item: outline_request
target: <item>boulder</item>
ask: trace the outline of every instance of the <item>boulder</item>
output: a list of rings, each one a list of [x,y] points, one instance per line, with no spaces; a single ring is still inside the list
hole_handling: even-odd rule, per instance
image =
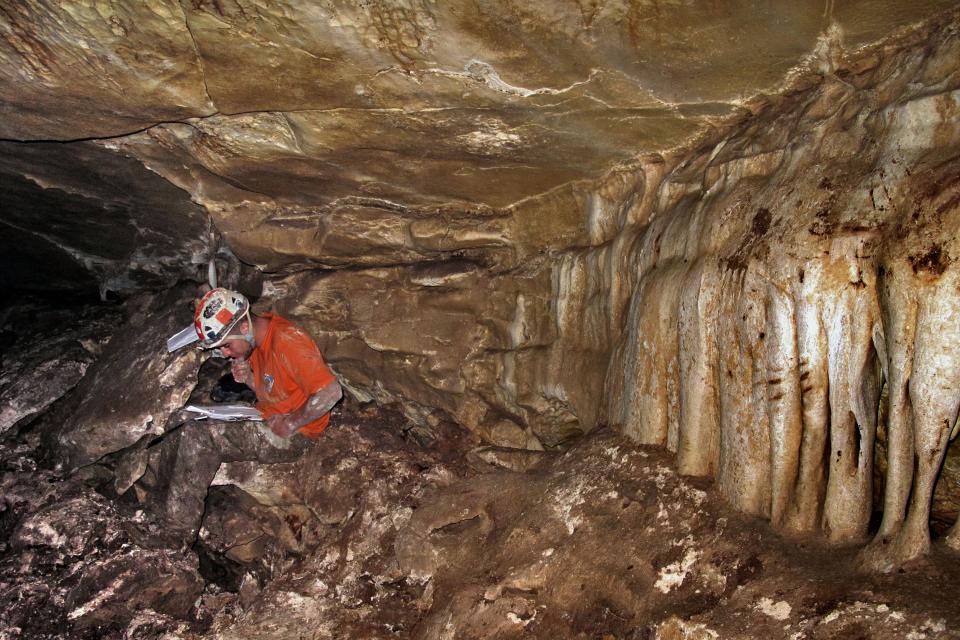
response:
[[[72,469],[97,461],[105,455],[131,446],[146,436],[156,437],[164,433],[170,416],[182,408],[197,382],[197,374],[203,358],[199,349],[188,347],[168,354],[165,340],[192,321],[191,294],[175,289],[156,297],[147,295],[130,304],[128,318],[74,392],[78,405],[66,420],[59,434],[60,457]]]
[[[26,301],[6,309],[0,332],[0,344],[8,335],[10,342],[0,353],[0,435],[19,422],[42,413],[78,383],[111,336],[116,320],[120,315],[117,309],[99,309],[84,305],[67,305],[52,309],[38,301]]]
[[[203,589],[204,583],[198,574],[195,557],[186,556],[179,550],[132,549],[125,553],[110,556],[85,564],[76,585],[65,595],[66,618],[76,629],[87,629],[108,624],[125,624],[142,610],[149,609],[178,618],[186,618]]]

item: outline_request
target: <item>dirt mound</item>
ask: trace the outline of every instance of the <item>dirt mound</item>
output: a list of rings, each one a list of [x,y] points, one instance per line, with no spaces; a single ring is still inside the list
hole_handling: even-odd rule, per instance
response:
[[[563,454],[522,452],[523,464],[516,464],[514,452],[485,450],[469,457],[473,463],[461,480],[436,484],[425,497],[419,494],[402,504],[384,504],[362,516],[361,526],[351,534],[343,527],[335,540],[270,585],[244,613],[228,620],[221,616],[214,638],[278,638],[295,630],[312,638],[581,638],[670,640],[732,638],[955,638],[960,615],[936,594],[960,583],[960,572],[950,551],[938,550],[932,561],[893,575],[875,576],[856,572],[856,549],[782,540],[763,520],[743,516],[725,507],[711,487],[676,473],[668,453],[656,448],[636,447],[613,433],[603,432],[586,438]]]
[[[413,425],[397,412],[350,404],[322,439],[297,461],[277,464],[224,463],[210,492],[200,540],[191,550],[166,547],[162,533],[129,494],[123,500],[109,495],[111,473],[99,466],[63,479],[34,466],[25,447],[4,449],[0,522],[0,638],[216,638],[220,639],[325,638],[537,638],[699,640],[704,639],[959,638],[960,615],[942,595],[960,585],[960,568],[949,550],[937,548],[931,559],[888,576],[857,573],[855,549],[782,539],[763,521],[730,510],[704,481],[678,475],[665,450],[636,446],[606,430],[584,438],[565,452],[533,452],[487,447],[476,449],[466,433],[448,425],[429,431]]]

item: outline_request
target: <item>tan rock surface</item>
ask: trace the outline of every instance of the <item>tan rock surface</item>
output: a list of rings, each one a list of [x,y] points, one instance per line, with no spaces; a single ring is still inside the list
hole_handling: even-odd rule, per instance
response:
[[[151,195],[152,211],[168,196],[177,210],[160,225],[177,230],[143,261],[119,251],[84,265],[67,239],[98,233],[98,221],[139,247],[147,240],[138,215],[89,217],[52,235],[19,206],[3,219],[21,241],[51,244],[59,262],[82,267],[71,282],[121,282],[146,265],[190,263],[187,269],[164,268],[145,286],[162,287],[178,276],[193,276],[214,241],[198,229],[195,205],[202,206],[236,255],[268,272],[263,300],[311,328],[348,387],[360,397],[403,401],[409,416],[434,424],[444,412],[496,445],[550,448],[607,422],[641,443],[664,445],[676,453],[682,472],[714,477],[726,500],[792,534],[822,533],[837,543],[864,540],[869,522],[874,435],[883,380],[889,389],[890,460],[882,540],[896,542],[869,562],[885,569],[927,551],[928,498],[956,416],[956,244],[959,71],[956,2],[794,3],[787,8],[735,3],[425,3],[302,4],[242,0],[149,5],[45,3],[7,9],[0,16],[2,132],[12,150],[3,170],[23,193],[70,191],[63,178],[51,183],[33,140],[102,139],[63,147],[78,165],[130,166],[130,157],[180,190]],[[134,193],[155,184],[142,173],[120,189]],[[116,193],[94,198],[111,214]]]

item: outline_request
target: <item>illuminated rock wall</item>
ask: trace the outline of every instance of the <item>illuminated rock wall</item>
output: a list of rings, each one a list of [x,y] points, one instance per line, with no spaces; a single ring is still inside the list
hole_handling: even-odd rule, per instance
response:
[[[675,451],[681,472],[714,476],[730,502],[744,511],[769,517],[776,526],[792,533],[822,532],[835,542],[864,539],[871,514],[874,445],[879,416],[886,415],[890,455],[882,529],[864,559],[880,568],[927,550],[930,497],[960,405],[960,300],[957,233],[960,222],[960,137],[958,72],[951,63],[960,54],[954,25],[931,38],[916,33],[912,49],[874,49],[833,64],[821,77],[796,79],[796,91],[752,102],[745,121],[670,167],[649,210],[637,217],[650,223],[635,232],[631,299],[607,374],[608,420],[641,443],[662,444]]]

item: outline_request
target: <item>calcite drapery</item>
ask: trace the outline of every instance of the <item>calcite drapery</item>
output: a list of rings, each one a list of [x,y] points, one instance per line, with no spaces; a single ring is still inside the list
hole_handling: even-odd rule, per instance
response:
[[[960,197],[957,70],[943,67],[942,60],[959,55],[954,25],[949,25],[924,51],[866,52],[804,90],[774,98],[780,105],[754,103],[759,111],[734,133],[711,141],[702,152],[684,158],[657,188],[660,201],[642,232],[632,300],[609,370],[608,418],[641,442],[662,444],[676,451],[682,470],[716,477],[721,489],[738,508],[767,517],[786,532],[822,531],[835,542],[864,539],[872,509],[873,455],[882,384],[888,385],[889,463],[883,525],[864,561],[882,569],[924,553],[929,545],[928,520],[932,488],[957,418],[960,384],[957,378],[960,299],[955,266]]]

